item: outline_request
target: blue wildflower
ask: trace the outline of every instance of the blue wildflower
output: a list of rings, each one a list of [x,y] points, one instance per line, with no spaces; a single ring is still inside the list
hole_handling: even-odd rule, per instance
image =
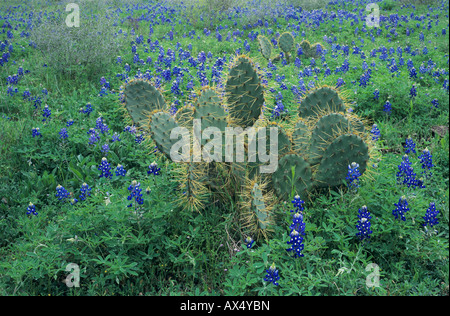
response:
[[[43,113],[43,119],[42,121],[44,122],[50,119],[51,119],[51,111],[48,105],[47,104],[44,106]]]
[[[255,241],[252,239],[254,238],[252,238],[248,236],[247,238],[246,236],[245,243],[246,246],[249,250],[252,247]]]
[[[66,201],[64,200],[69,197],[69,193],[63,186],[59,185],[56,188],[56,196],[60,201],[62,200]]]
[[[377,141],[379,139],[380,135],[380,131],[378,127],[377,128],[377,124],[373,124],[371,131],[372,136],[372,140]]]
[[[286,250],[291,251],[294,253],[294,258],[305,256],[302,252],[304,248],[303,239],[302,235],[305,235],[305,224],[303,220],[303,214],[300,212],[298,212],[293,215],[293,222],[290,226],[290,233],[289,235],[291,239],[286,243],[292,246]]]
[[[90,196],[90,192],[92,188],[91,189],[87,183],[83,183],[80,189],[80,194],[79,196],[80,200],[84,201],[86,198],[86,197]]]
[[[358,221],[356,225],[357,230],[358,228],[358,233],[356,233],[356,236],[359,236],[360,240],[369,239],[371,234],[372,234],[371,225],[370,218],[371,220],[371,215],[367,208],[368,207],[364,205],[361,209],[358,210]]]
[[[431,103],[433,108],[438,108],[439,104],[438,100],[436,98],[432,100]]]
[[[348,172],[346,177],[347,185],[350,191],[352,191],[356,192],[360,185],[360,181],[359,176],[360,178],[361,174],[359,170],[359,164],[355,162],[352,162],[351,165],[348,165]]]
[[[68,138],[67,128],[66,130],[66,128],[62,128],[59,133],[60,136],[61,137],[59,138],[64,140]]]
[[[405,142],[404,149],[405,147],[405,153],[407,154],[412,153],[416,153],[415,147],[416,145],[412,139],[411,137],[408,137]]]
[[[437,210],[434,202],[431,202],[428,209],[427,208],[426,213],[424,217],[423,218],[425,222],[422,225],[425,227],[429,226],[432,227],[438,224],[439,222],[437,218],[439,211]]]
[[[149,171],[147,171],[148,175],[152,174],[156,176],[161,174],[158,172],[162,169],[160,167],[159,169],[157,163],[153,162],[149,165]]]
[[[377,89],[375,89],[374,93],[373,91],[374,99],[374,100],[378,100],[379,98],[379,90]]]
[[[398,167],[398,171],[396,175],[398,184],[402,184],[407,185],[408,188],[413,187],[417,185],[416,173],[414,173],[414,170],[410,161],[408,155],[405,154],[402,159],[401,163]]]
[[[101,171],[101,173],[99,177],[111,178],[112,176],[110,163],[108,162],[106,157],[103,157],[101,163],[98,168],[99,171]]]
[[[118,164],[115,172],[116,176],[125,176],[127,171],[124,169],[123,165],[119,164]]]
[[[32,131],[32,135],[33,139],[35,137],[42,137],[42,133],[41,135],[40,130],[37,126],[36,128],[33,128]]]
[[[279,284],[277,281],[280,279],[279,274],[279,272],[274,263],[266,270],[267,273],[264,279],[264,281],[272,283],[276,286],[280,285]]]
[[[27,212],[26,215],[28,215],[32,214],[36,216],[37,215],[39,214],[36,211],[35,205],[34,204],[30,202],[27,208]]]
[[[400,217],[401,220],[404,221],[406,220],[405,215],[407,211],[409,211],[408,203],[405,196],[402,196],[399,200],[399,202],[394,204],[396,207],[397,208],[393,210],[392,213],[394,215],[395,219],[398,219]]]
[[[417,90],[415,86],[416,85],[413,85],[410,90],[409,94],[411,97],[412,98],[416,97],[417,95]]]
[[[143,198],[142,197],[142,190],[140,187],[140,183],[139,183],[135,180],[133,180],[131,184],[128,188],[129,192],[130,190],[130,195],[126,198],[130,201],[132,201],[136,202],[135,207],[136,210],[138,206],[138,205],[142,205],[144,202]],[[128,206],[128,207],[132,207],[133,206],[133,202],[131,202]]]
[[[419,158],[422,165],[423,173],[427,179],[428,178],[431,177],[432,173],[431,171],[432,167],[434,167],[432,159],[432,155],[428,148],[425,148],[422,153],[423,154],[418,157]]]
[[[388,101],[387,100],[384,106],[384,112],[385,112],[389,115],[391,113],[392,107],[391,103]]]

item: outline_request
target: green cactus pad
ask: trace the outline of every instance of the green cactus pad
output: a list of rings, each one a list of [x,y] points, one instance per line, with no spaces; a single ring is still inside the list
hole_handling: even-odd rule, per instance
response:
[[[170,151],[172,147],[179,139],[175,139],[171,140],[170,136],[172,129],[180,126],[178,125],[170,114],[165,112],[156,112],[152,114],[149,125],[151,137],[160,151],[170,159]]]
[[[259,35],[258,38],[259,45],[261,52],[262,56],[268,60],[270,60],[272,53],[272,44],[268,38],[262,35]]]
[[[272,175],[272,181],[274,190],[276,194],[280,199],[284,199],[286,201],[290,199],[292,194],[300,196],[304,201],[308,196],[308,192],[311,190],[313,182],[310,164],[300,156],[293,154],[287,154],[279,160],[278,168]]]
[[[344,103],[339,96],[336,90],[329,87],[322,87],[308,94],[305,98],[301,100],[298,110],[299,117],[304,118],[314,117],[328,113],[334,112],[335,113],[345,113],[345,107]]]
[[[278,39],[278,44],[281,50],[286,54],[287,54],[293,50],[294,48],[294,38],[290,32],[283,32]]]
[[[229,114],[235,126],[240,126],[244,128],[251,126],[258,120],[261,114],[264,101],[264,93],[259,76],[249,59],[245,57],[240,57],[230,71],[228,77],[226,84],[225,91],[227,99],[227,103]]]
[[[194,109],[192,105],[187,105],[182,107],[176,112],[175,117],[176,122],[181,126],[190,129],[188,130],[192,130],[192,122]]]
[[[303,55],[307,58],[316,58],[320,57],[317,53],[317,46],[321,46],[323,51],[323,45],[319,43],[312,45],[307,40],[303,40],[300,44],[301,49],[302,47]]]
[[[348,170],[348,166],[353,162],[359,163],[359,172],[363,174],[366,169],[369,158],[368,147],[359,136],[351,134],[346,134],[338,137],[328,146],[318,167],[315,177],[316,186],[337,186],[342,184],[346,177]]]
[[[316,124],[312,131],[311,136],[309,158],[308,160],[312,166],[320,162],[325,151],[330,143],[338,136],[347,133],[349,129],[349,122],[343,115],[335,113],[331,113],[322,117]]]
[[[308,155],[310,136],[310,132],[308,127],[304,122],[300,121],[299,120],[296,124],[292,133],[292,141],[293,145],[292,148],[294,152],[303,157],[307,157]]]
[[[140,79],[135,79],[125,84],[122,90],[123,96],[123,101],[127,110],[135,125],[142,125],[147,120],[150,113],[156,110],[166,110],[166,103],[163,96],[160,91],[146,80]]]

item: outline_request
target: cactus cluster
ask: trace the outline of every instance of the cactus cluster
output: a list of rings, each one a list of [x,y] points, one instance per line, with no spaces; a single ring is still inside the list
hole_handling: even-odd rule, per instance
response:
[[[288,63],[292,62],[292,56],[291,54],[295,47],[295,41],[293,35],[289,32],[284,32],[279,36],[278,41],[278,46],[283,53]],[[322,44],[318,43],[311,45],[308,40],[303,40],[299,46],[302,50],[304,57],[309,58],[316,58],[320,56],[320,52],[324,49],[323,48]],[[280,60],[279,56],[272,58],[272,45],[269,39],[262,35],[258,35],[258,40],[261,53],[265,59],[272,62],[276,62]]]
[[[365,171],[369,157],[368,135],[363,122],[347,110],[344,101],[334,88],[322,87],[311,91],[300,101],[296,117],[283,123],[269,122],[263,111],[265,99],[264,90],[257,68],[247,56],[238,56],[230,66],[223,90],[207,86],[195,92],[196,97],[174,115],[170,114],[162,94],[155,93],[147,81],[133,81],[122,87],[122,102],[135,123],[149,132],[151,139],[165,156],[171,160],[174,151],[186,153],[177,165],[182,194],[181,204],[192,209],[201,210],[211,196],[225,203],[232,201],[241,206],[240,214],[242,227],[247,230],[246,234],[254,236],[266,236],[270,229],[272,220],[271,211],[272,195],[276,195],[278,199],[287,200],[298,194],[305,201],[317,188],[339,186],[345,179],[347,166],[353,162],[359,163],[361,174]],[[244,129],[258,129],[264,126],[268,137],[272,126],[276,127],[278,146],[278,158],[276,172],[262,173],[259,168],[263,163],[251,158],[248,139],[243,150],[244,159],[231,162],[225,159],[227,148],[224,134],[227,127],[240,127]],[[176,127],[183,127],[186,132],[171,137]],[[194,138],[209,128],[214,131],[205,137]],[[256,142],[257,146],[266,146],[266,153],[270,152],[270,141],[264,143]],[[249,134],[245,132],[235,137],[250,138]],[[180,137],[186,140],[179,146]],[[144,101],[142,96],[147,96],[150,100]],[[200,151],[203,157],[195,156]],[[258,154],[265,148],[258,148]],[[188,135],[194,135],[193,141]]]

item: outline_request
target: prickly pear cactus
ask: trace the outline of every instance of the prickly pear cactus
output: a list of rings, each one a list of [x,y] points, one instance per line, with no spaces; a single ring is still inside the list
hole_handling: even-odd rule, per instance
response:
[[[278,44],[280,48],[284,53],[288,53],[292,51],[294,48],[294,38],[290,32],[285,32],[281,34],[278,40]]]
[[[337,113],[331,113],[320,118],[313,129],[311,135],[311,140],[310,145],[309,156],[308,160],[312,166],[319,163],[322,158],[323,154],[332,140],[333,140],[339,135],[347,133],[349,128],[349,123],[347,119],[342,115]]]
[[[135,125],[142,125],[147,120],[150,113],[156,110],[166,110],[166,103],[161,92],[148,81],[143,79],[132,79],[122,87],[121,92],[122,101],[125,106]]]
[[[315,175],[315,184],[319,187],[328,187],[337,186],[342,184],[347,174],[347,166],[354,162],[358,163],[360,167],[359,169],[362,175],[366,169],[369,158],[369,150],[367,145],[360,136],[350,134],[346,134],[338,137],[327,147],[324,153]]]
[[[150,133],[151,137],[154,141],[158,148],[169,160],[171,156],[170,153],[172,146],[179,140],[174,140],[170,139],[171,130],[180,126],[177,123],[169,113],[164,112],[160,111],[155,111],[151,116],[149,126]]]
[[[246,57],[238,57],[236,62],[229,72],[227,81],[226,82],[225,92],[227,100],[227,107],[229,112],[230,118],[235,126],[240,126],[244,128],[254,125],[261,115],[262,107],[265,101],[264,96],[263,86],[261,85],[260,78],[251,61]]]
[[[292,196],[299,195],[303,200],[307,199],[313,187],[313,183],[312,170],[310,164],[300,156],[295,154],[287,154],[280,159],[279,161],[277,170],[272,174],[272,180],[274,191],[278,197],[286,201]]]
[[[347,110],[343,101],[339,96],[337,91],[330,87],[321,87],[311,92],[305,97],[301,100],[299,105],[298,110],[299,117],[306,119],[310,117],[314,117],[321,116],[327,113],[343,113]]]
[[[261,53],[265,59],[269,60],[271,59],[272,51],[272,44],[268,38],[262,35],[258,35],[258,40]]]
[[[243,210],[240,215],[241,224],[247,235],[257,238],[263,237],[267,238],[267,234],[272,230],[273,224],[273,220],[271,212],[272,208],[271,201],[272,197],[270,192],[267,192],[266,183],[261,182],[261,180],[254,180],[252,181],[247,181],[242,191],[242,199],[241,206]]]
[[[305,40],[303,40],[300,44],[301,49],[302,47],[303,55],[307,58],[317,58],[321,56],[318,53],[318,47],[320,47],[321,52],[323,49],[323,45],[319,43],[317,43],[313,45],[311,45],[309,41]]]

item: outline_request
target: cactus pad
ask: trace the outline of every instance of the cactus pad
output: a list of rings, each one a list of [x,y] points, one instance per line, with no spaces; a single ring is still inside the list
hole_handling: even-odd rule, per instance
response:
[[[308,194],[312,188],[313,181],[311,168],[308,162],[298,155],[292,154],[287,154],[279,160],[278,168],[272,175],[272,181],[275,192],[278,197],[285,200],[289,200],[292,196],[290,195],[299,195],[304,200],[307,198]]]
[[[359,136],[351,134],[346,134],[338,137],[329,145],[324,153],[314,178],[317,186],[337,186],[342,184],[346,177],[348,169],[347,167],[353,162],[358,163],[360,167],[359,170],[362,175],[367,167],[367,163],[369,159],[368,147]]]
[[[336,90],[329,87],[322,87],[318,89],[313,91],[300,101],[300,104],[298,109],[298,113],[301,118],[305,118],[314,117],[328,113],[345,113],[345,107],[344,103],[339,96]]]
[[[150,113],[156,110],[166,110],[166,103],[163,96],[160,91],[146,80],[140,79],[135,79],[130,81],[122,88],[123,102],[129,114],[136,125],[142,125]]]
[[[226,83],[225,92],[227,97],[229,114],[235,125],[245,128],[254,124],[259,118],[261,114],[264,101],[264,92],[257,72],[248,58],[244,57],[240,57],[231,69]]]

